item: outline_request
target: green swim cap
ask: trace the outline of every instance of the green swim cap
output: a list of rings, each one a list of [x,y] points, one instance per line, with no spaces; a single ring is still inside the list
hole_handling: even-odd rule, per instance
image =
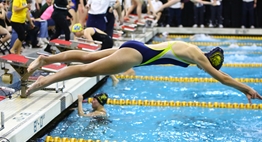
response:
[[[208,59],[213,67],[217,69],[218,70],[222,67],[224,60],[223,48],[222,50],[220,47],[218,47],[214,48],[214,49],[207,53],[205,53],[205,55]]]
[[[96,98],[101,105],[102,105],[106,104],[108,97],[109,96],[105,93],[99,93],[101,94],[97,94],[93,97]]]

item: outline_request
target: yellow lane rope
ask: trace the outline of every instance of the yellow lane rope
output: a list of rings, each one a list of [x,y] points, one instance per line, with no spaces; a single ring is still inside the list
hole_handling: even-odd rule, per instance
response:
[[[213,78],[205,78],[187,77],[173,77],[155,76],[138,76],[120,75],[114,75],[119,79],[138,79],[143,80],[160,81],[177,82],[189,83],[196,82],[205,82],[212,83],[219,82]],[[260,83],[262,82],[262,78],[236,78],[234,79],[240,82],[247,83]]]
[[[239,67],[244,68],[242,67],[249,68],[258,68],[262,67],[262,63],[225,63],[224,62],[223,67]],[[172,64],[160,64],[162,65],[158,65],[161,66],[175,66]],[[189,66],[197,66],[193,64],[192,64]]]
[[[187,101],[189,102],[183,101],[169,101],[151,100],[133,100],[125,99],[127,100],[121,99],[110,99],[110,97],[107,101],[107,104],[116,105],[130,105],[147,106],[151,106],[170,107],[195,107],[214,108],[220,108],[239,109],[262,109],[262,104],[249,104],[239,103],[213,102],[197,102]],[[91,103],[93,99],[94,98],[88,98],[88,103]]]
[[[212,35],[214,36],[209,36],[213,38],[226,39],[236,39],[251,40],[262,40],[262,36],[231,36],[217,35]],[[170,35],[167,37],[172,38],[188,38],[193,35]]]
[[[218,46],[229,45],[234,44],[240,46],[250,46],[254,45],[258,46],[262,46],[262,43],[245,42],[238,43],[224,42],[223,42],[186,42],[189,43],[199,46]],[[162,42],[164,41],[152,41],[152,44],[157,44]]]
[[[92,139],[87,140],[83,139],[72,138],[62,137],[64,138],[57,137],[47,136],[45,140],[45,142],[117,142],[115,141],[103,140],[105,141],[98,140],[90,140]]]

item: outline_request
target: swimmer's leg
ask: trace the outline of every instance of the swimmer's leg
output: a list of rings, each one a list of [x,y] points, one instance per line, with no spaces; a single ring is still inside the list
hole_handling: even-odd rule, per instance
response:
[[[28,88],[27,92],[25,93],[28,95],[53,83],[73,78],[80,77],[91,77],[99,75],[109,75],[119,73],[127,70],[134,66],[139,65],[142,61],[142,56],[137,50],[129,48],[121,48],[121,49],[114,53],[106,57],[100,59],[91,63],[87,64],[80,65],[70,66],[52,75],[47,76],[40,79],[36,81],[32,87]]]
[[[58,54],[54,55],[46,56],[41,55],[30,64],[27,70],[29,71],[27,72],[32,72],[41,67],[45,65],[46,65],[58,62],[81,62],[85,63],[92,62],[99,59],[107,56],[110,55],[116,51],[118,49],[106,49],[108,50],[104,50],[95,52],[89,52],[77,50],[73,50],[62,52]]]
[[[116,75],[110,75],[111,78],[113,83],[113,86],[116,86],[117,85],[119,81],[115,76]]]
[[[123,75],[135,76],[135,72],[133,68],[130,68],[130,69],[124,72]]]

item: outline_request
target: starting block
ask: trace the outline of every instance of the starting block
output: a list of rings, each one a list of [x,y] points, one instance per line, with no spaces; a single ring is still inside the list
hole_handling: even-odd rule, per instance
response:
[[[130,37],[130,33],[134,33],[136,30],[134,23],[133,25],[122,25],[121,27],[122,29],[125,33],[125,37]]]
[[[83,50],[91,52],[95,51],[100,50],[101,46],[98,44],[92,44],[80,41],[73,40],[69,41],[68,41],[61,39],[54,39],[49,42],[50,45],[55,46],[57,47],[60,52],[66,51],[69,50]],[[96,42],[94,43],[99,43],[97,42]]]
[[[126,41],[122,36],[124,32],[122,31],[114,31],[112,39],[114,40],[115,47],[116,46],[120,46],[120,45],[119,41]]]
[[[146,15],[145,17],[144,15],[144,19],[147,21],[154,21],[154,19],[155,21],[154,16],[150,15]]]
[[[152,15],[142,14],[141,18],[143,18],[141,20],[143,21],[138,21],[138,16],[134,14],[130,14],[129,17],[129,18],[124,19],[125,22],[137,24],[139,26],[143,26],[141,27],[145,26],[147,21],[149,21],[153,22],[155,17]]]
[[[122,37],[123,31],[114,31],[113,35],[112,39],[113,37],[113,40],[120,40]]]
[[[2,70],[5,70],[5,72],[2,76],[2,81],[7,84],[12,84],[13,76],[12,74],[8,73],[6,73],[10,70],[4,67],[6,63],[11,65],[20,76],[21,82],[21,92],[20,97],[25,98],[27,97],[25,93],[26,93],[28,80],[31,74],[27,72],[27,68],[34,59],[35,58],[26,57],[21,55],[13,54],[8,54],[10,55],[5,55],[0,57],[1,67]],[[54,64],[47,65],[42,67],[41,70],[43,70],[49,72],[57,72],[67,67],[67,65],[65,64],[58,64],[54,63]],[[49,91],[50,90],[55,90],[56,92],[63,91],[64,87],[64,81],[62,87],[58,87],[58,84],[56,88],[48,88]],[[47,88],[45,88],[42,90],[46,90]]]

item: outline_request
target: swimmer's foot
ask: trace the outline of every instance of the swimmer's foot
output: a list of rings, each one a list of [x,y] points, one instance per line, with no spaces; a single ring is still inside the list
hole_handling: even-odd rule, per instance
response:
[[[110,75],[110,76],[112,80],[114,88],[118,83],[120,81],[114,76],[116,75]]]
[[[42,55],[41,55],[31,63],[30,64],[28,68],[27,69],[27,70],[29,73],[34,71],[38,69],[43,66],[45,62],[44,62],[43,58],[45,57]]]
[[[117,86],[117,85],[119,81],[118,79],[113,79],[113,85],[114,87]]]
[[[34,92],[39,90],[43,88],[44,86],[43,87],[43,82],[44,76],[41,76],[37,78],[39,79],[35,80],[37,81],[33,83],[26,91],[26,96],[28,96]]]

